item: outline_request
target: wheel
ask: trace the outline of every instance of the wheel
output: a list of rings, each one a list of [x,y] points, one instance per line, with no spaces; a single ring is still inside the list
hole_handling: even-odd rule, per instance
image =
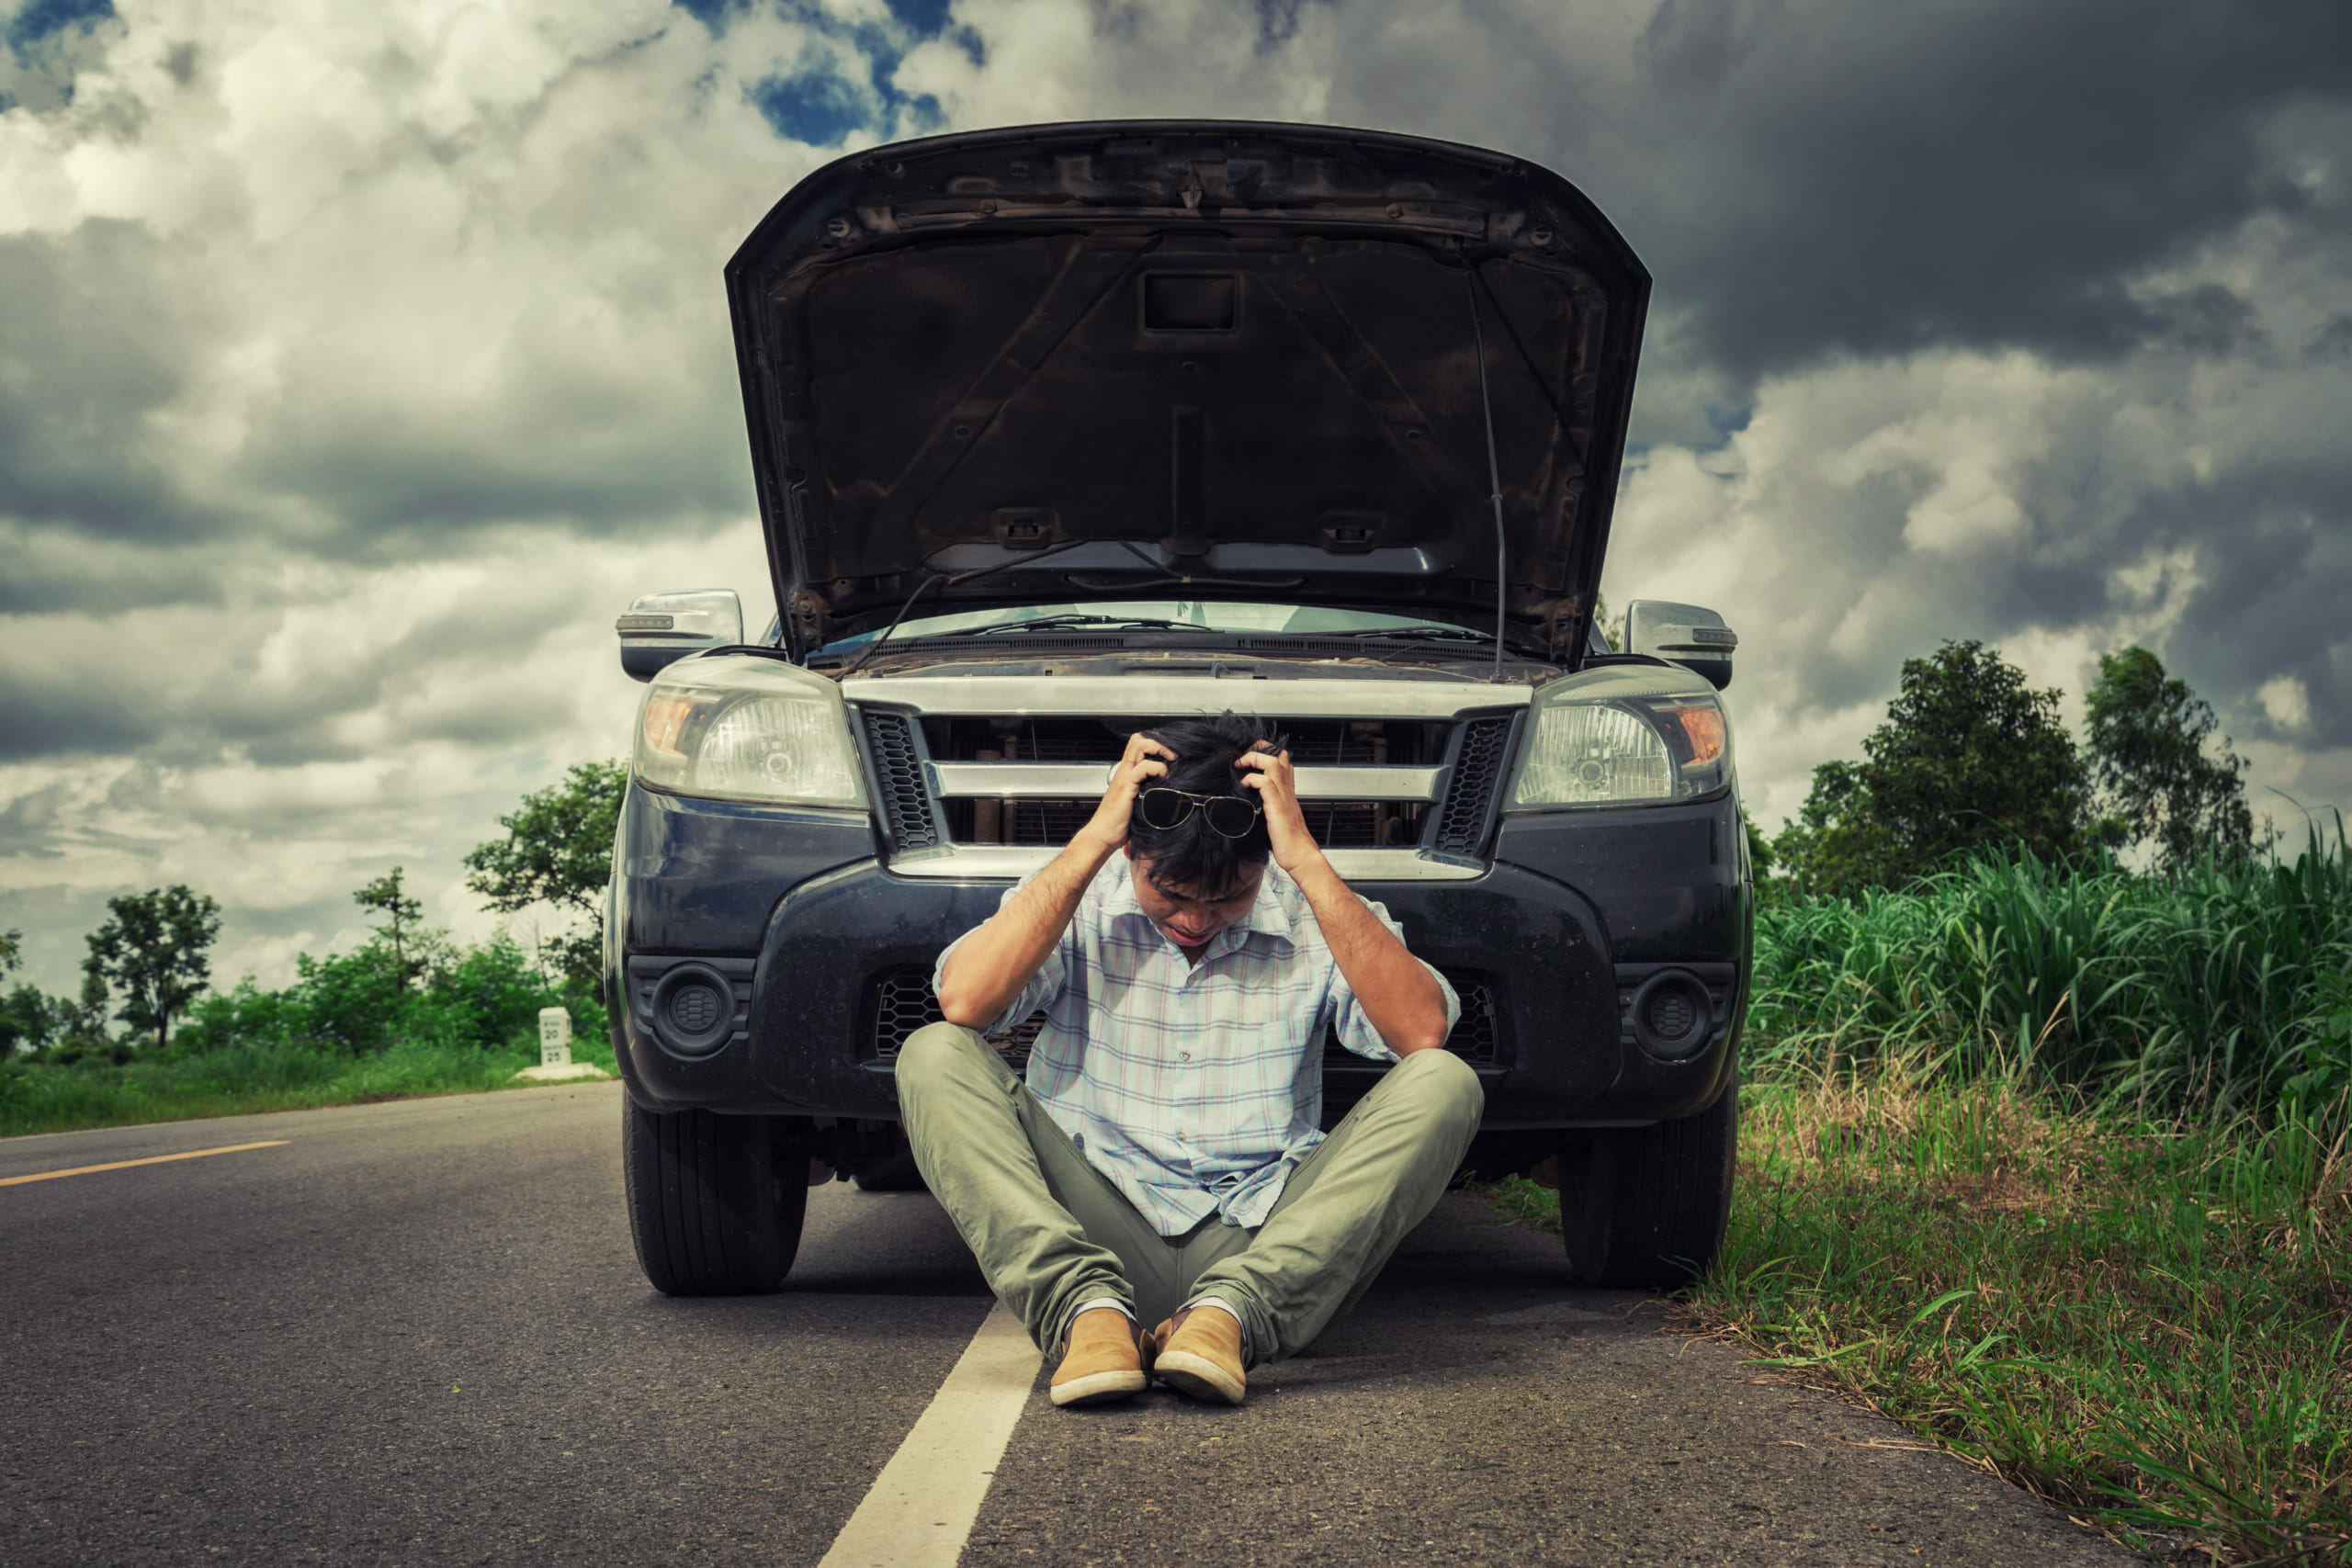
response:
[[[859,1173],[853,1179],[861,1190],[872,1192],[917,1192],[929,1190],[910,1151],[903,1151],[888,1163]]]
[[[624,1096],[624,1169],[627,1201],[638,1258],[649,1280],[663,1293],[684,1296],[763,1293],[776,1290],[790,1269],[800,1238],[807,1203],[806,1156],[783,1118],[722,1115],[698,1110],[665,1114],[645,1111]]]
[[[1737,1074],[1713,1105],[1695,1115],[1637,1128],[1594,1129],[1561,1150],[1559,1196],[1563,1235],[1573,1276],[1585,1284],[1611,1288],[1670,1290],[1688,1284],[1713,1262],[1724,1236],[1735,1172],[1738,1107]]]

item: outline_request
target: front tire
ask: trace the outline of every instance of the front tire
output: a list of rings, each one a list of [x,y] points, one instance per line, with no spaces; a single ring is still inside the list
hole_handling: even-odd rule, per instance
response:
[[[806,1158],[779,1117],[724,1116],[698,1109],[665,1114],[646,1111],[624,1096],[623,1155],[627,1202],[639,1261],[648,1280],[662,1293],[683,1296],[767,1293],[778,1288],[793,1263],[803,1226],[807,1201]]]
[[[1694,1115],[1636,1128],[1594,1129],[1561,1150],[1559,1197],[1563,1235],[1573,1277],[1589,1286],[1669,1291],[1689,1284],[1713,1264],[1722,1246],[1728,1218],[1735,1169],[1738,1112],[1737,1073],[1713,1106]]]

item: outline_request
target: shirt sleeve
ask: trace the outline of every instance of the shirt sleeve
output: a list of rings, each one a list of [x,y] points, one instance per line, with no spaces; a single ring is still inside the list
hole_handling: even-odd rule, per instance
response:
[[[1002,1015],[978,1031],[984,1034],[993,1034],[1047,1007],[1057,998],[1067,984],[1081,914],[1074,918],[1022,992],[1012,1002]],[[932,978],[933,992],[935,997],[949,956],[972,934],[968,930],[944,949],[935,963]],[[1014,898],[1038,873],[1032,873],[1005,892],[1000,901],[1000,911]],[[1091,886],[1080,904],[1080,910],[1094,895]]]
[[[1351,1052],[1375,1061],[1392,1063],[1399,1059],[1369,1021],[1352,990],[1335,964],[1331,981],[1336,1002],[1334,1030],[1338,1041]],[[1446,1032],[1449,1036],[1460,1016],[1461,1005],[1454,989],[1440,972],[1416,957],[1439,985],[1446,1012]],[[1383,905],[1357,895],[1382,924],[1403,943],[1403,931]]]

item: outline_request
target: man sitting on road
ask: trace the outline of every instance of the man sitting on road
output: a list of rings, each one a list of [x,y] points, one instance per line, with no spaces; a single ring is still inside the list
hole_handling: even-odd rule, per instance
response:
[[[1050,1394],[1057,1405],[1123,1399],[1159,1379],[1190,1397],[1241,1403],[1247,1366],[1294,1355],[1349,1307],[1446,1189],[1480,1121],[1484,1094],[1473,1070],[1442,1046],[1460,1008],[1447,982],[1407,950],[1386,910],[1349,890],[1308,833],[1287,752],[1261,721],[1225,715],[1133,736],[1095,814],[1053,862],[1006,895],[997,913],[942,953],[933,979],[945,1018],[905,1043],[895,1074],[917,1166],[976,1255],[992,1289],[1042,1348],[1061,1352]],[[1319,1129],[1325,1029],[1357,1055],[1397,1064],[1328,1137]],[[981,1036],[1045,1009],[1024,1086]]]

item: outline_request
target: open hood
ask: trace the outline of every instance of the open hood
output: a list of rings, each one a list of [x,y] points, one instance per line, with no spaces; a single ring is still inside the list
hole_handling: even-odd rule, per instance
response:
[[[1622,238],[1577,189],[1546,169],[1476,149],[1370,131],[1245,122],[1125,121],[1025,127],[885,145],[832,163],[797,185],[750,235],[726,269],[758,491],[788,643],[797,649],[884,623],[925,582],[917,615],[1013,603],[1187,596],[1373,607],[1492,627],[1498,554],[1478,344],[1500,479],[1509,623],[1516,637],[1560,652],[1582,647],[1606,544],[1650,278]]]

